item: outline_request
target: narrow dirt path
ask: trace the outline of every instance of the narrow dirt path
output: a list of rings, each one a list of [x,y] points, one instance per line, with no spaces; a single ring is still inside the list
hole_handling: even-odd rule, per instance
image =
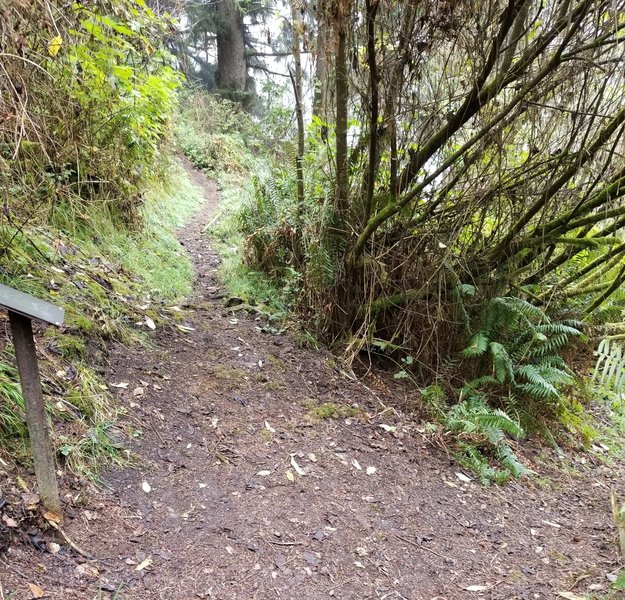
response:
[[[130,448],[142,459],[137,469],[124,469],[107,475],[106,490],[75,508],[66,533],[92,560],[68,550],[54,556],[13,549],[22,577],[10,570],[6,579],[21,599],[26,579],[41,584],[49,598],[80,599],[94,598],[188,600],[195,598],[315,600],[324,598],[355,599],[555,598],[560,591],[581,592],[607,585],[606,574],[616,568],[616,551],[608,504],[609,471],[599,465],[586,465],[584,474],[547,484],[543,478],[489,490],[455,475],[461,470],[409,418],[382,405],[380,395],[342,374],[329,354],[300,349],[291,337],[264,334],[255,315],[224,308],[220,299],[219,262],[203,230],[219,203],[215,186],[195,171],[191,175],[205,191],[206,201],[197,217],[181,233],[181,241],[194,260],[198,275],[194,295],[183,313],[183,330],[176,327],[156,332],[157,350],[114,348],[111,355],[109,381],[130,383],[118,396],[138,434]],[[24,564],[32,564],[32,572],[24,573]]]

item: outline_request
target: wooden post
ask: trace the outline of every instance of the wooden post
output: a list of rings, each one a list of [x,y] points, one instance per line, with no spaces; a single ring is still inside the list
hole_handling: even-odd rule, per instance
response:
[[[9,311],[9,316],[21,385],[26,407],[26,416],[34,463],[39,495],[45,508],[61,516],[61,510],[52,445],[50,440],[39,372],[31,321],[28,317]]]

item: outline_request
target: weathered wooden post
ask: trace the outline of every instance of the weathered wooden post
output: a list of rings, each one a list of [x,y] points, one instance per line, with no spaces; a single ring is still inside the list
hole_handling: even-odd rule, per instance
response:
[[[32,326],[33,319],[60,326],[64,317],[64,310],[52,304],[0,284],[0,306],[8,310],[11,329],[22,390],[26,408],[26,416],[39,494],[44,507],[60,516],[61,510],[56,474],[53,448],[50,440],[39,372]]]

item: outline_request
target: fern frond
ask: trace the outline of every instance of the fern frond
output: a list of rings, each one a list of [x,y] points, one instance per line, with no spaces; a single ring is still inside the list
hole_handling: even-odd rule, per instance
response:
[[[472,337],[469,343],[469,346],[463,350],[463,354],[465,357],[472,358],[478,357],[484,354],[488,348],[489,340],[486,332],[480,331]]]
[[[488,409],[488,411],[481,414],[477,414],[473,416],[473,421],[478,427],[478,429],[485,429],[483,430],[494,428],[518,438],[523,436],[524,432],[518,423],[513,420],[503,411],[499,409]]]
[[[497,342],[490,342],[489,348],[493,361],[495,377],[498,382],[502,384],[507,380],[514,382],[514,366],[512,360],[507,351],[504,345]]]
[[[606,338],[600,342],[598,349],[594,353],[597,359],[592,378],[593,383],[612,389],[616,393],[621,394],[625,385],[625,349],[620,341]]]
[[[512,475],[512,476],[517,478],[530,473],[530,471],[521,463],[519,461],[511,448],[507,445],[499,445],[495,450],[495,455],[501,463]]]
[[[482,484],[489,485],[492,483],[502,484],[510,479],[510,473],[503,470],[495,469],[491,467],[488,460],[475,446],[465,443],[459,443],[456,455],[457,460],[464,466],[472,471],[479,477]]]

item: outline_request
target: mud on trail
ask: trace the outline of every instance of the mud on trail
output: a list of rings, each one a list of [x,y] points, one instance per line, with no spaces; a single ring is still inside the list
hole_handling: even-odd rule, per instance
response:
[[[346,376],[328,353],[301,349],[290,336],[261,333],[262,318],[224,306],[217,272],[219,261],[203,229],[218,207],[216,186],[194,171],[193,180],[206,191],[203,208],[179,236],[198,270],[195,291],[184,310],[182,328],[158,329],[153,336],[157,349],[113,347],[109,357],[108,382],[129,382],[128,388],[116,390],[133,426],[142,432],[129,446],[138,459],[137,467],[107,473],[102,491],[91,491],[86,504],[69,506],[66,533],[80,552],[61,537],[48,536],[62,546],[56,555],[27,543],[11,545],[0,554],[0,598],[22,599],[40,597],[68,600],[101,598],[183,600],[212,598],[221,600],[284,599],[523,599],[556,598],[560,592],[582,594],[608,587],[607,575],[618,568],[615,534],[610,515],[609,486],[620,473],[590,462],[570,477],[544,466],[527,450],[525,461],[542,476],[489,489],[465,478],[460,468],[409,416],[393,408],[396,392]]]

